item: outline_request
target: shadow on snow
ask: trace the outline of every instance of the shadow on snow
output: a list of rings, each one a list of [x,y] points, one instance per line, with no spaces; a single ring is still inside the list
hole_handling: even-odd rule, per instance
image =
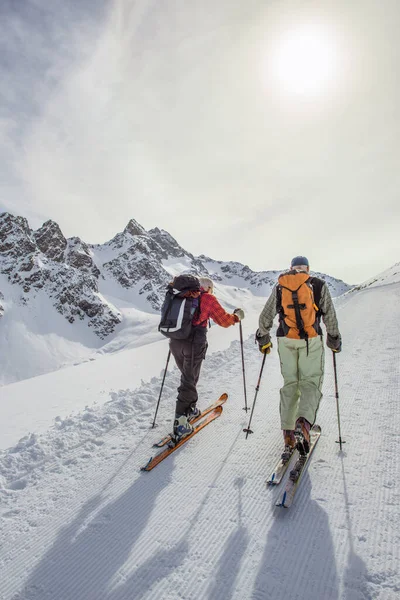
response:
[[[307,472],[303,476],[301,487],[297,493],[296,503],[289,509],[275,507],[276,517],[269,531],[263,556],[259,568],[252,594],[249,598],[253,600],[265,600],[269,598],[296,598],[296,600],[309,600],[315,598],[326,600],[339,600],[339,588],[333,543],[327,515],[317,502],[308,498],[311,490],[310,478]],[[271,500],[275,499],[277,490],[273,490]]]
[[[145,474],[138,476],[132,485],[115,500],[104,505],[104,497],[99,494],[90,499],[82,508],[74,521],[61,530],[52,546],[40,561],[27,581],[23,590],[13,596],[13,600],[44,600],[48,598],[60,600],[99,600],[103,598],[120,598],[119,592],[110,592],[110,586],[127,560],[131,552],[144,530],[151,516],[157,497],[170,482],[174,462],[172,456],[162,469],[162,476],[152,477]],[[141,597],[141,593],[148,589],[154,577],[160,577],[145,563],[135,573],[136,590],[129,597],[133,599]],[[187,549],[184,541],[172,559],[168,561],[163,572],[173,570],[182,559]],[[107,488],[113,477],[103,490]]]

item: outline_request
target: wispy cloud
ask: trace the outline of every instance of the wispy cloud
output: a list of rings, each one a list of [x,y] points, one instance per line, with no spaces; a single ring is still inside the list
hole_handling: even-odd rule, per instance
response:
[[[54,218],[68,235],[79,234],[88,241],[107,240],[133,216],[147,227],[158,225],[170,231],[188,250],[224,259],[240,260],[257,269],[285,267],[292,254],[308,253],[316,268],[355,281],[373,274],[371,264],[383,268],[398,260],[393,222],[399,217],[399,89],[391,74],[397,67],[397,35],[393,23],[400,10],[392,3],[338,2],[319,16],[342,32],[348,63],[329,98],[309,103],[279,96],[279,91],[262,74],[273,36],[290,22],[308,18],[307,8],[293,1],[285,3],[254,0],[247,2],[205,0],[197,5],[180,0],[117,0],[113,2],[35,0],[3,3],[0,14],[5,33],[0,46],[1,89],[0,156],[2,167],[0,207],[40,219]],[[363,21],[354,18],[362,10]]]

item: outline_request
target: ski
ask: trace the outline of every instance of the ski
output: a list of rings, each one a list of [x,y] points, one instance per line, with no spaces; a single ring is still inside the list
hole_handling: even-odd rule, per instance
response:
[[[319,425],[314,425],[310,431],[310,450],[302,466],[296,481],[289,479],[286,484],[285,489],[278,497],[276,505],[280,507],[289,508],[293,503],[295,495],[303,475],[306,470],[312,454],[321,434],[321,429]],[[300,460],[299,456],[298,460]]]
[[[171,439],[170,445],[163,449],[158,454],[151,458],[145,466],[140,468],[143,471],[150,471],[171,454],[198,433],[202,429],[222,414],[223,408],[219,404],[216,408],[204,416],[199,420],[192,433],[182,439],[176,444],[172,445],[173,443]]]
[[[269,486],[278,485],[282,480],[288,468],[291,463],[294,456],[298,454],[295,448],[294,449],[290,456],[289,460],[284,463],[281,458],[280,458],[272,472],[270,476],[266,481],[266,484]]]
[[[191,421],[192,425],[204,418],[208,414],[216,408],[226,402],[228,395],[224,392],[217,401],[213,403],[203,410],[200,415]],[[166,434],[160,441],[153,444],[153,447],[161,448],[167,444],[171,441],[171,434]]]

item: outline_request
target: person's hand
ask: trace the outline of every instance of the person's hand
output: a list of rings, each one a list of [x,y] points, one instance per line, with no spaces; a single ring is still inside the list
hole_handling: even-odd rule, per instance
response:
[[[240,321],[244,319],[245,315],[243,309],[239,308],[236,308],[233,312],[233,314],[237,316],[239,320]]]
[[[327,346],[334,352],[338,353],[340,352],[342,348],[342,344],[341,335],[336,336],[332,336],[332,335],[328,333],[327,336]]]
[[[258,343],[260,352],[263,354],[268,354],[270,353],[273,346],[271,340],[269,333],[260,336],[259,329],[256,334],[256,342]]]
[[[272,346],[273,348],[272,342],[270,342],[262,346],[259,346],[259,349],[262,354],[268,354],[271,352]]]

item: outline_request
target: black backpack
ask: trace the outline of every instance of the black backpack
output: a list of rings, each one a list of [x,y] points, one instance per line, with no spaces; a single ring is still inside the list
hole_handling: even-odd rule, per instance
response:
[[[200,283],[197,277],[188,274],[178,276],[167,286],[167,290],[161,311],[161,320],[158,329],[165,337],[172,339],[188,339],[192,332],[192,321],[194,317],[200,311]],[[190,292],[199,292],[196,297],[189,295]]]

